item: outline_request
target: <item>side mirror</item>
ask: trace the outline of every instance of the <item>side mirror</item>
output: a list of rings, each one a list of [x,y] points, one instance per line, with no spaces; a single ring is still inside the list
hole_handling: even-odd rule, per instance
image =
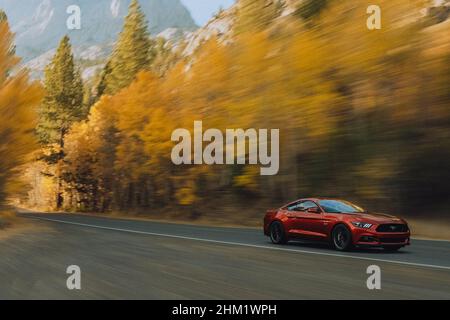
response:
[[[321,212],[319,208],[317,207],[310,207],[312,208],[308,208],[307,211],[309,213],[319,213]]]

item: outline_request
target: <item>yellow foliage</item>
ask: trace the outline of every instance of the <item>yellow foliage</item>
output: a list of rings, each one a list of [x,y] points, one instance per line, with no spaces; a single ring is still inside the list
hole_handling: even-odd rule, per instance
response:
[[[17,180],[17,176],[20,170],[19,166],[24,164],[31,159],[27,156],[37,147],[33,133],[36,122],[36,106],[42,97],[41,87],[36,83],[30,83],[26,72],[21,71],[11,77],[11,71],[18,61],[17,57],[12,54],[12,35],[9,29],[7,22],[0,22],[0,202],[4,201],[6,195],[18,189]]]
[[[105,96],[92,108],[88,122],[75,125],[67,139],[68,173],[77,177],[75,188],[93,203],[101,201],[108,207],[113,203],[120,208],[173,204],[190,205],[228,193],[238,192],[243,189],[275,198],[275,194],[285,198],[300,195],[325,195],[356,194],[361,200],[379,199],[401,189],[402,184],[415,192],[420,185],[401,176],[411,165],[408,157],[415,153],[407,147],[409,134],[414,133],[424,145],[438,135],[443,142],[448,136],[448,74],[449,53],[437,54],[427,60],[427,35],[422,33],[411,15],[415,1],[378,1],[383,10],[382,30],[370,31],[365,27],[367,2],[352,0],[332,2],[315,22],[290,21],[289,26],[268,28],[252,33],[239,33],[230,43],[221,43],[214,37],[207,41],[189,61],[180,61],[161,78],[149,72],[141,72],[130,86],[113,96]],[[269,181],[261,178],[257,167],[209,166],[176,167],[171,163],[171,133],[178,128],[192,129],[194,120],[202,120],[205,127],[222,129],[233,128],[264,128],[281,130],[281,174]],[[397,185],[389,184],[398,175]],[[422,151],[425,160],[428,151]]]

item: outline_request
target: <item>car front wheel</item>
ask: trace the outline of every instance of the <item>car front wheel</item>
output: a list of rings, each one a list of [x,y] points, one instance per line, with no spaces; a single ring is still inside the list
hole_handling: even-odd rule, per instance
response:
[[[332,235],[332,240],[334,248],[339,251],[347,251],[351,249],[352,247],[352,238],[350,230],[344,225],[339,225],[334,228]]]
[[[284,229],[283,225],[279,222],[274,222],[271,224],[270,231],[270,238],[273,244],[283,244],[287,243],[288,240],[286,235]]]

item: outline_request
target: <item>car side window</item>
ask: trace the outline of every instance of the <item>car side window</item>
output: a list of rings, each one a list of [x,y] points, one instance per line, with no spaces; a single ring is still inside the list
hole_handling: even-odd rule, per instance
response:
[[[287,210],[290,211],[302,211],[301,208],[301,202],[297,202],[287,206]]]
[[[314,208],[319,206],[314,202],[309,200],[303,202],[301,202],[300,205],[301,210],[298,211],[305,211],[309,209],[310,208]]]
[[[315,207],[318,207],[317,204],[312,201],[308,200],[306,201],[300,201],[287,206],[287,210],[290,211],[305,212],[307,209]]]

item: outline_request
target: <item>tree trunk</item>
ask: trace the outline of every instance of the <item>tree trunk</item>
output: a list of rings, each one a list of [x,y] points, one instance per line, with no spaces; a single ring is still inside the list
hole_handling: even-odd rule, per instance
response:
[[[64,142],[65,130],[61,129],[60,141],[59,146],[60,147],[57,166],[57,191],[56,204],[57,210],[61,210],[63,206],[64,202],[63,191],[62,170],[62,163],[64,156]]]

